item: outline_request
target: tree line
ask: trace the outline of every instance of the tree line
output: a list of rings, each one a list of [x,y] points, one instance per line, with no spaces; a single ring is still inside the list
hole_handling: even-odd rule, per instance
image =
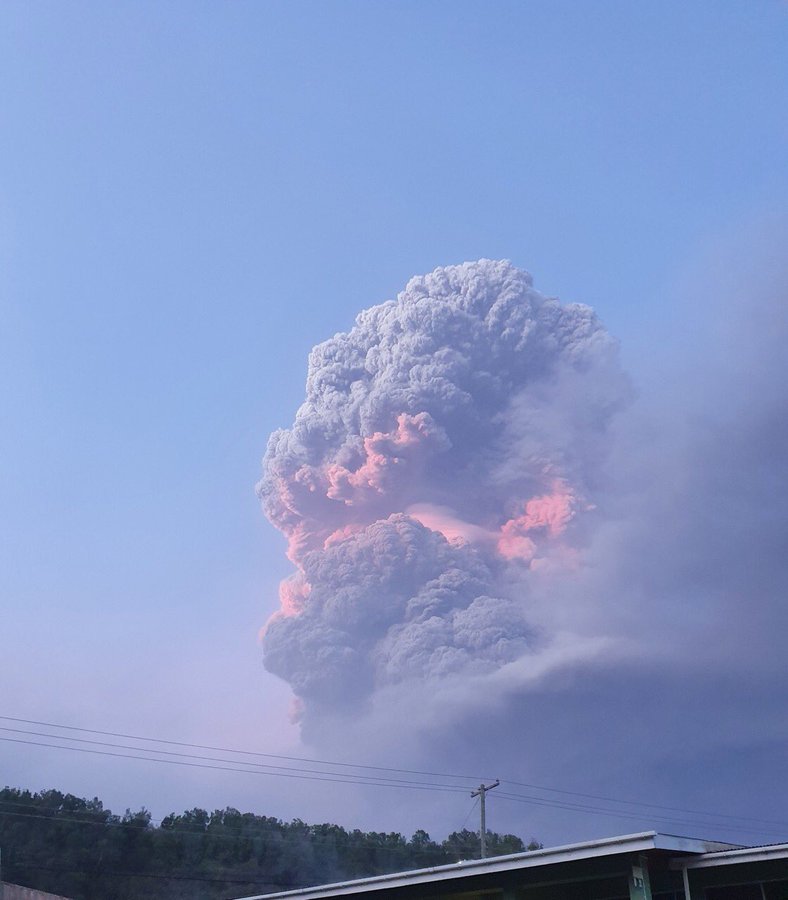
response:
[[[0,856],[3,880],[79,900],[142,900],[147,897],[174,900],[214,900],[288,890],[311,885],[451,863],[480,856],[479,833],[463,829],[436,843],[426,831],[418,830],[408,839],[396,832],[366,832],[328,823],[310,825],[298,819],[287,821],[228,808],[211,812],[198,808],[167,816],[156,825],[147,809],[116,815],[97,798],[90,800],[52,790],[36,792],[7,787],[0,791]],[[540,848],[536,840],[526,844],[518,836],[487,831],[486,845],[488,857]]]

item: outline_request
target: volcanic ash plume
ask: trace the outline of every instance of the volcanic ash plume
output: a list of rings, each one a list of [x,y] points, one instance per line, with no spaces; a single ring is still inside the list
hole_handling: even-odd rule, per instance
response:
[[[578,564],[583,520],[592,514],[599,464],[604,457],[609,419],[627,397],[628,386],[618,367],[616,345],[588,306],[564,305],[533,290],[531,276],[505,261],[482,261],[444,268],[411,280],[398,298],[361,312],[353,328],[315,347],[310,355],[305,399],[291,428],[274,432],[269,441],[258,491],[268,518],[285,534],[295,573],[280,585],[281,608],[265,625],[264,650],[267,669],[290,682],[304,712],[356,709],[378,689],[409,680],[489,673],[522,656],[539,652],[550,639],[532,625],[535,581]]]

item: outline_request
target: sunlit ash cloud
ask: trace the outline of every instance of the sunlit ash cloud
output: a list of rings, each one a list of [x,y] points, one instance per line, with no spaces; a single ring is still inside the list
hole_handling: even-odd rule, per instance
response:
[[[292,687],[303,741],[327,754],[360,747],[371,757],[423,768],[440,760],[444,771],[470,771],[608,796],[633,796],[666,805],[784,819],[788,603],[788,272],[777,254],[745,277],[701,286],[686,306],[680,332],[693,331],[682,358],[672,332],[654,333],[636,397],[620,367],[616,344],[589,308],[545,297],[534,289],[530,276],[505,262],[481,260],[412,279],[397,299],[363,311],[351,330],[315,347],[310,357],[305,401],[291,426],[270,436],[259,491],[266,514],[286,538],[294,573],[281,584],[280,608],[264,626],[264,665]],[[561,840],[656,824],[648,812],[640,822],[529,809],[534,832]],[[784,832],[763,834],[697,825],[693,834],[784,840]],[[499,797],[496,814],[522,830],[521,803],[507,810]],[[690,826],[679,820],[666,826],[681,832]]]
[[[552,638],[539,623],[544,581],[577,565],[588,523],[593,520],[600,469],[606,457],[611,421],[629,399],[630,387],[619,367],[616,344],[587,305],[563,304],[534,290],[530,275],[504,261],[479,260],[413,278],[396,299],[361,311],[353,328],[313,348],[309,360],[305,399],[291,426],[270,436],[258,490],[267,517],[285,535],[294,573],[280,585],[280,608],[264,626],[265,667],[291,684],[301,716],[361,709],[377,690],[413,680],[440,680],[450,676],[489,675],[523,658],[548,652]]]

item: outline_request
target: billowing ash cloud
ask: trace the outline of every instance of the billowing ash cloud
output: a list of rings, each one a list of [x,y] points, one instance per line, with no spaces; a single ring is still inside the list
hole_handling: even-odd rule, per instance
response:
[[[547,298],[533,288],[531,276],[504,261],[479,260],[412,279],[398,298],[361,312],[353,328],[315,347],[309,358],[306,398],[291,428],[275,432],[269,440],[259,492],[267,516],[286,535],[295,573],[280,586],[281,608],[265,626],[264,649],[267,668],[290,683],[304,711],[356,709],[377,690],[412,679],[491,674],[516,660],[542,652],[550,639],[538,627],[539,581],[576,565],[587,521],[592,518],[611,418],[628,397],[629,387],[618,366],[616,345],[588,307]]]
[[[682,298],[680,318],[644,338],[636,403],[617,364],[615,345],[588,308],[550,301],[534,291],[529,277],[506,263],[480,261],[414,279],[396,301],[363,312],[354,328],[316,348],[310,361],[307,398],[291,429],[272,435],[260,489],[266,512],[288,538],[295,573],[281,586],[282,609],[267,623],[265,665],[291,684],[303,713],[301,736],[329,759],[353,756],[416,769],[484,773],[512,784],[543,785],[532,807],[497,792],[490,811],[494,827],[557,842],[652,828],[745,842],[784,840],[788,589],[788,284],[782,226],[761,234],[757,246],[724,248]],[[403,827],[455,828],[467,810],[453,812],[427,794],[417,814],[410,797]],[[360,787],[355,802],[378,823],[381,797]],[[589,795],[659,803],[662,809],[590,799]],[[565,809],[569,790],[583,794],[582,806]],[[716,810],[727,815],[690,815],[687,810]]]

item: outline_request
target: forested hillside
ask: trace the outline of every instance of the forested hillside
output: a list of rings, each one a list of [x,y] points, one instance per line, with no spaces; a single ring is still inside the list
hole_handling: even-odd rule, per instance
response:
[[[142,900],[146,898],[210,900],[285,890],[307,885],[454,862],[479,856],[479,835],[463,828],[438,844],[420,829],[409,839],[397,833],[350,831],[333,823],[310,825],[297,819],[290,822],[228,808],[210,813],[200,808],[167,816],[157,825],[145,809],[116,816],[97,799],[87,800],[53,790],[35,793],[7,787],[0,792],[0,845],[3,880],[82,900]],[[487,833],[488,856],[538,848],[533,841],[526,847],[520,837]]]

